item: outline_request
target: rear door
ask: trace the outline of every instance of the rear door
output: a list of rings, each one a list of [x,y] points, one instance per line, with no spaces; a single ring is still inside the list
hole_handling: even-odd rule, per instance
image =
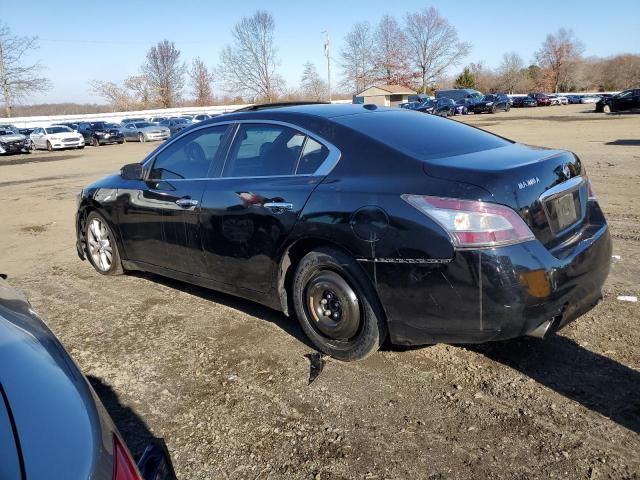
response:
[[[276,123],[264,123],[242,122],[237,127],[234,139],[218,179],[210,181],[204,194],[201,215],[204,256],[209,277],[216,281],[259,292],[267,292],[270,288],[279,249],[292,229],[310,194],[326,173],[326,166],[340,156],[337,150],[320,139],[294,127]]]
[[[196,130],[180,138],[163,149],[151,160],[144,181],[132,181],[131,190],[120,189],[122,203],[119,218],[119,223],[126,255],[128,259],[194,275],[202,275],[204,268],[199,227],[200,204],[206,183],[223,147],[227,125],[219,125]]]

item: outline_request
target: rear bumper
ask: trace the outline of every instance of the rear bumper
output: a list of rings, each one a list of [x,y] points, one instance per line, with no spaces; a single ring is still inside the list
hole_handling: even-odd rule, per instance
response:
[[[561,328],[595,306],[601,297],[601,290],[609,272],[611,253],[611,242],[607,225],[603,224],[591,230],[588,240],[581,241],[570,254],[556,252],[556,257],[536,240],[512,246],[482,250],[458,251],[451,261],[431,264],[376,263],[377,290],[387,317],[391,341],[396,344],[475,343],[513,338],[532,333],[545,322],[552,320],[551,330]]]

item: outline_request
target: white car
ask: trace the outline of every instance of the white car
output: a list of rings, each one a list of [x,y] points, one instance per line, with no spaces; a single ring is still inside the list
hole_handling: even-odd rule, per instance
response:
[[[580,99],[580,103],[582,104],[593,103],[597,103],[600,99],[601,98],[595,95],[583,95]]]
[[[213,118],[209,115],[207,114],[199,114],[194,116],[192,121],[195,123],[210,119],[211,118]]]
[[[45,128],[39,127],[34,129],[30,136],[32,149],[46,149],[50,151],[57,149],[76,148],[81,149],[85,147],[84,137],[80,133],[72,131],[69,127],[60,125],[53,125]]]

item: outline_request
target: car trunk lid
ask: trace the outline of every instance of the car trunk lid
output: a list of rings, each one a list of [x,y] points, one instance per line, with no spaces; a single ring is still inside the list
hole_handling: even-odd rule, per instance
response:
[[[519,144],[512,144],[502,147],[450,157],[424,160],[424,170],[430,176],[472,184],[487,190],[494,197],[490,201],[509,206],[516,210],[529,226],[537,239],[550,248],[565,242],[576,233],[585,218],[588,197],[586,177],[579,159],[570,152],[533,147]]]

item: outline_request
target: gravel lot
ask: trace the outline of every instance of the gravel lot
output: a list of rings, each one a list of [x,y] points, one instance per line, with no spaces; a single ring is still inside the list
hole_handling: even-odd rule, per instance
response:
[[[640,304],[617,301],[617,295],[640,295],[640,115],[608,115],[588,113],[592,106],[572,105],[531,109],[513,109],[507,113],[462,117],[464,121],[524,143],[574,150],[585,163],[611,227],[615,256],[602,304],[564,330],[543,341],[528,339],[470,347],[441,345],[405,350],[389,348],[361,362],[345,364],[328,359],[318,378],[309,386],[310,361],[304,356],[314,352],[295,322],[272,310],[236,298],[151,275],[135,274],[112,278],[100,276],[76,257],[73,221],[76,193],[86,184],[144,156],[155,144],[126,144],[62,152],[0,157],[0,269],[13,285],[23,290],[93,383],[136,457],[152,435],[165,438],[180,479],[229,478],[457,478],[528,479],[535,478],[640,479]]]

